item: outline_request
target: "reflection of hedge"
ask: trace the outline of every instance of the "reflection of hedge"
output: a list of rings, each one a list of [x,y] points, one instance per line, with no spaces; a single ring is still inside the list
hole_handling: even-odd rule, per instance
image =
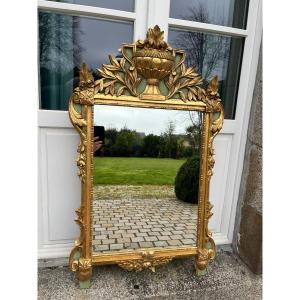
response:
[[[198,185],[199,177],[199,168],[200,160],[199,156],[193,156],[186,161],[179,169],[175,179],[175,193],[177,198],[183,201],[191,203],[198,203],[198,191],[199,183]]]

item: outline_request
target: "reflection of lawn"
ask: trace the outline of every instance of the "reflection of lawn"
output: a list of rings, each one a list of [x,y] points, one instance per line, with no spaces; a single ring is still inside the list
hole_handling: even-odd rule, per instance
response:
[[[179,168],[185,161],[185,159],[176,160],[178,159],[142,158],[107,157],[94,157],[94,172],[93,176],[94,180],[94,184],[131,185],[173,185],[174,183],[175,177]]]

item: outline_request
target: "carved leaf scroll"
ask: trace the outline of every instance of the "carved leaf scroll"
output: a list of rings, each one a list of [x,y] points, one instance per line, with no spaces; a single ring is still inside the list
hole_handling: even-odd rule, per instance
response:
[[[132,62],[125,54],[122,47],[122,52],[123,56],[119,62],[113,55],[109,55],[109,59],[112,64],[103,64],[102,69],[97,69],[103,78],[95,82],[95,86],[96,92],[100,92],[106,95],[109,94],[119,96],[123,94],[126,89],[132,96],[138,96],[137,92],[137,88],[141,81],[141,78],[139,78],[136,68],[133,67]],[[126,67],[126,61],[131,67]]]
[[[189,101],[198,101],[202,100],[205,94],[205,89],[203,89],[201,85],[203,82],[201,75],[197,74],[192,67],[187,68],[183,63],[180,66],[180,72],[178,73],[174,72],[170,73],[170,74],[167,80],[164,81],[169,90],[169,92],[166,98],[169,99],[173,97],[177,94],[179,95],[180,99],[184,101],[184,102]],[[186,88],[187,92],[184,91]]]
[[[163,33],[157,25],[153,28],[149,28],[145,40],[138,40],[136,43],[123,45],[120,49],[122,56],[119,60],[115,56],[109,55],[110,64],[103,64],[102,68],[96,70],[103,77],[94,82],[94,93],[102,93],[106,95],[119,96],[128,94],[135,97],[143,97],[143,92],[139,89],[142,79],[147,79],[148,86],[158,86],[158,81],[163,81],[167,89],[165,97],[157,88],[152,88],[153,94],[149,98],[149,89],[146,93],[147,87],[144,91],[147,95],[147,99],[180,99],[184,102],[193,101],[201,101],[207,104],[207,111],[220,111],[218,103],[220,100],[218,92],[218,81],[217,77],[213,78],[206,89],[204,86],[204,80],[201,75],[196,72],[193,67],[186,67],[184,63],[185,57],[184,51],[173,49],[169,44],[165,42]],[[85,82],[92,79],[88,78]]]

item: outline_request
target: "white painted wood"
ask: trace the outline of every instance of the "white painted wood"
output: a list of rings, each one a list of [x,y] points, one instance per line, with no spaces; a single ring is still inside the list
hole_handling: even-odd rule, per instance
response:
[[[42,216],[39,220],[39,233],[43,235],[39,237],[39,245],[40,249],[47,245],[73,243],[74,239],[78,237],[79,231],[74,221],[75,217],[75,209],[79,207],[80,203],[80,181],[76,175],[77,171],[76,162],[77,153],[76,151],[79,141],[79,137],[74,128],[39,128],[39,162],[40,180],[39,193],[40,197],[38,202],[39,210]]]
[[[135,2],[135,6],[136,18],[134,26],[134,41],[135,41],[139,39],[144,39],[145,35],[146,37],[147,27],[147,23],[146,21],[147,17],[148,5],[148,1],[146,0],[136,0]]]
[[[243,168],[245,148],[249,121],[250,112],[254,88],[260,48],[262,36],[262,4],[260,0],[251,0],[249,5],[248,22],[247,26],[249,34],[248,35],[245,42],[243,60],[240,78],[240,82],[236,113],[236,118],[237,126],[234,141],[232,155],[232,171],[228,179],[231,184],[228,187],[226,198],[232,200],[226,202],[227,205],[224,210],[224,223],[228,228],[228,239],[232,243],[236,212],[236,208],[239,194],[241,178]]]
[[[148,15],[147,26],[148,28],[153,27],[156,25],[160,26],[161,30],[163,30],[165,39],[166,41],[168,38],[168,23],[170,4],[170,0],[158,1],[160,0],[149,0],[148,9]]]
[[[227,232],[222,232],[222,216],[223,208],[225,200],[225,196],[226,190],[228,173],[229,169],[230,157],[231,152],[232,134],[221,134],[215,138],[214,144],[215,146],[215,154],[216,152],[215,161],[214,174],[211,180],[210,196],[209,198],[214,207],[213,208],[213,215],[209,223],[209,227],[212,232],[217,233],[227,234]]]
[[[147,27],[158,24],[167,35],[168,25],[185,30],[197,30],[234,36],[245,36],[245,44],[235,120],[226,120],[220,134],[215,140],[216,152],[216,162],[212,182],[210,198],[214,205],[213,216],[209,225],[217,245],[231,243],[242,170],[247,130],[261,38],[262,29],[260,0],[251,0],[250,3],[247,30],[243,30],[209,24],[197,23],[169,18],[169,8],[170,0],[165,1],[151,0],[136,0],[136,9],[134,13],[72,4],[46,1],[38,1],[39,9],[76,15],[88,16],[118,20],[130,20],[135,22],[134,39],[144,38]],[[38,258],[46,258],[67,257],[79,232],[78,227],[73,220],[75,219],[75,209],[79,206],[80,188],[75,161],[77,145],[79,138],[69,120],[68,113],[64,111],[53,111],[39,110],[38,114],[39,130],[39,186],[38,219],[39,229]]]
[[[65,258],[69,257],[70,252],[74,246],[74,241],[70,242],[61,243],[53,244],[43,244],[39,245],[38,254],[38,259],[42,259],[59,258]]]
[[[43,110],[39,110],[38,113],[38,121],[39,127],[53,127],[70,128],[74,128],[70,121],[69,116],[67,111],[44,110]]]
[[[230,27],[199,22],[184,20],[179,19],[169,18],[168,22],[171,27],[176,29],[183,30],[199,31],[204,32],[224,35],[229,36],[245,37],[248,35],[248,31],[246,30]]]

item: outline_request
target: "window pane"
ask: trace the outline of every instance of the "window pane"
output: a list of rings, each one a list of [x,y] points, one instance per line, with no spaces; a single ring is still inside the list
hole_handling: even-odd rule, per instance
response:
[[[133,38],[133,23],[99,20],[83,17],[71,16],[51,13],[39,12],[39,45],[40,67],[40,85],[41,109],[67,110],[68,106],[68,100],[74,87],[78,82],[80,65],[84,62],[94,71],[108,61],[108,54],[118,55],[118,50],[123,42],[132,42]]]
[[[246,28],[248,5],[249,0],[191,0],[187,1],[181,0],[171,0],[170,9],[170,17],[180,19],[188,20],[205,23],[220,25],[238,28]]]
[[[100,7],[104,8],[120,10],[133,12],[134,10],[134,0],[49,0],[51,1],[67,3],[77,4],[89,6]]]
[[[230,119],[234,119],[237,95],[239,82],[240,69],[242,58],[244,38],[237,38],[199,32],[189,32],[185,31],[169,30],[169,42],[172,47],[186,50],[186,64],[189,66],[194,66],[196,71],[202,75],[206,83],[214,76],[217,75],[219,79],[219,90],[225,110],[225,118]]]

